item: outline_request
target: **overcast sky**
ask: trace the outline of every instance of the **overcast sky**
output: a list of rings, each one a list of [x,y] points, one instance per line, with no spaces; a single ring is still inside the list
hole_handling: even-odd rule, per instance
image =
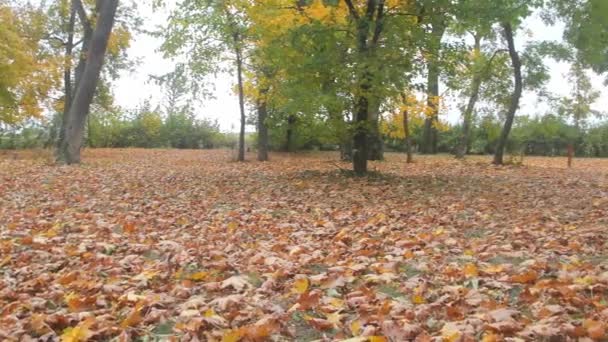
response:
[[[123,72],[118,80],[114,84],[114,92],[117,103],[125,108],[134,108],[146,99],[151,98],[153,104],[160,104],[162,100],[162,93],[158,86],[148,80],[150,75],[157,75],[172,71],[174,62],[162,58],[161,54],[157,51],[162,41],[158,39],[145,34],[138,34],[134,38],[129,51],[130,56],[140,59],[141,63],[137,66],[133,72]],[[223,131],[237,131],[239,119],[238,108],[238,100],[232,89],[235,82],[232,75],[223,75],[215,80],[214,99],[202,100],[200,106],[195,109],[198,116],[217,119]],[[533,17],[526,22],[527,32],[518,32],[520,47],[524,45],[523,36],[528,40],[561,40],[562,32],[562,27],[547,27],[539,18]],[[565,78],[569,68],[567,64],[548,61],[551,72],[551,80],[547,87],[550,92],[566,95],[570,90],[570,86]],[[139,6],[141,15],[144,19],[145,29],[150,30],[161,24],[166,23],[168,14],[168,9],[152,11],[151,7],[142,2]],[[539,103],[534,96],[525,93],[519,113],[532,115],[543,114],[547,110],[547,106]],[[608,93],[602,83],[602,77],[594,76],[593,79],[597,89],[602,90],[602,96],[595,107],[599,110],[604,110],[608,104]],[[457,111],[451,111],[446,118],[453,123],[459,120],[459,115]]]

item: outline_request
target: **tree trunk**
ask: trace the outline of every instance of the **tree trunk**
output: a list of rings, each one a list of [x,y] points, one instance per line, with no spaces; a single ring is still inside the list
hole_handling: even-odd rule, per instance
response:
[[[431,35],[431,42],[430,55],[427,61],[427,106],[432,109],[431,116],[426,118],[424,128],[421,149],[421,153],[432,154],[437,153],[438,136],[435,123],[438,119],[438,114],[437,99],[439,96],[439,79],[440,75],[439,60],[439,55],[441,48],[441,41],[446,29],[445,23],[441,21],[433,24]]]
[[[61,121],[57,143],[60,144],[65,138],[65,134],[67,123],[67,117],[72,101],[72,57],[74,45],[74,34],[76,14],[76,0],[72,0],[71,5],[70,16],[66,27],[67,39],[65,46],[64,65],[64,102],[63,113],[61,117]]]
[[[434,60],[430,60],[428,68],[427,89],[427,105],[432,111],[431,115],[425,119],[423,135],[422,152],[426,154],[435,154],[437,151],[437,134],[435,124],[438,115],[437,110],[437,99],[439,95],[439,69]]]
[[[407,110],[403,110],[403,123],[405,139],[405,144],[407,156],[407,160],[406,161],[408,164],[413,162],[412,148],[411,137],[409,127],[409,114]]]
[[[384,146],[382,137],[380,132],[379,125],[379,114],[380,110],[379,105],[379,101],[375,100],[371,106],[370,104],[369,115],[369,122],[370,126],[368,138],[369,147],[368,154],[368,160],[376,161],[384,159]]]
[[[235,33],[234,38],[236,46],[236,61],[237,67],[238,89],[239,102],[240,114],[240,125],[239,142],[238,161],[245,161],[245,128],[246,120],[244,102],[244,95],[242,71],[242,57],[241,55],[239,35]]]
[[[287,125],[288,123],[286,134],[286,139],[284,149],[285,152],[293,152],[293,146],[294,126],[296,122],[296,118],[294,115],[290,114],[287,119]]]
[[[258,112],[258,161],[268,161],[268,128],[266,124],[267,112],[267,104],[266,99],[267,89],[261,89],[261,96],[262,98],[258,100],[257,108]]]
[[[480,71],[474,69],[474,73],[470,91],[470,95],[468,103],[463,114],[463,123],[461,136],[459,140],[459,145],[456,150],[456,158],[463,159],[467,153],[470,139],[470,133],[474,109],[479,97],[479,94],[482,81],[482,75]],[[475,35],[475,44],[474,51],[479,53],[481,49],[481,38],[479,35]]]
[[[368,119],[369,103],[367,97],[362,94],[357,102],[355,117],[355,123],[356,127],[353,142],[353,167],[355,174],[360,176],[367,174],[368,138],[368,131],[366,126],[368,123]]]
[[[520,58],[515,46],[512,27],[510,23],[503,23],[504,34],[508,44],[509,54],[511,58],[514,75],[514,81],[515,85],[511,100],[511,102],[507,112],[505,123],[497,145],[493,162],[495,165],[503,165],[504,150],[511,130],[515,115],[519,107],[519,103],[523,89],[523,85],[521,67],[522,67]]]
[[[80,163],[80,152],[84,131],[86,121],[99,79],[109,39],[112,29],[118,4],[118,0],[105,0],[101,5],[95,29],[91,37],[89,53],[87,53],[86,64],[83,70],[80,81],[78,82],[73,100],[68,113],[65,137],[58,149],[57,160],[59,163],[70,164]]]

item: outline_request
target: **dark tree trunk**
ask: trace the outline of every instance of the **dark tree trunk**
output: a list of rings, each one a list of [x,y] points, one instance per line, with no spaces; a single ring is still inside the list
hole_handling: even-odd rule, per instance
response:
[[[237,79],[238,77],[238,89],[240,116],[240,126],[239,139],[238,154],[237,161],[245,161],[245,129],[246,119],[244,101],[244,91],[242,71],[243,64],[241,51],[240,46],[240,39],[238,34],[234,34],[234,38],[236,49]]]
[[[368,119],[369,103],[367,97],[361,94],[357,103],[355,118],[355,123],[356,127],[353,142],[353,168],[356,175],[364,175],[367,173],[368,139],[368,129],[366,126],[368,123]]]
[[[267,114],[267,104],[266,99],[267,89],[261,89],[261,99],[258,100],[257,108],[258,112],[258,161],[268,161],[268,128],[266,124]]]
[[[406,162],[408,163],[412,163],[413,161],[412,147],[411,138],[409,127],[409,114],[407,110],[404,110],[403,115],[403,123],[405,139],[405,144],[407,156],[407,158]]]
[[[67,124],[65,132],[65,138],[58,148],[57,159],[58,163],[71,164],[80,163],[80,150],[82,143],[85,125],[86,121],[99,79],[109,39],[112,29],[118,4],[118,0],[106,0],[101,4],[95,29],[91,37],[90,44],[90,48],[87,54],[85,66],[76,87],[75,94],[68,112],[67,118]]]
[[[503,163],[504,152],[506,145],[514,119],[516,113],[519,107],[519,103],[523,89],[523,85],[521,67],[522,67],[520,58],[515,46],[512,27],[510,23],[503,23],[504,34],[508,44],[509,54],[511,58],[514,75],[514,89],[509,107],[507,112],[504,126],[496,148],[493,164],[502,165]]]
[[[296,122],[296,118],[294,114],[290,114],[287,119],[287,124],[286,139],[284,149],[285,152],[293,152],[294,148],[294,141],[293,143],[294,131],[295,127],[294,126]]]
[[[90,46],[93,34],[93,28],[91,23],[88,18],[81,0],[73,0],[74,6],[83,27],[83,39],[81,51],[79,57],[79,61],[76,67],[75,72],[75,79],[73,91],[75,92],[78,88],[86,65]],[[97,0],[97,5],[96,11],[99,11],[100,1],[101,0]]]

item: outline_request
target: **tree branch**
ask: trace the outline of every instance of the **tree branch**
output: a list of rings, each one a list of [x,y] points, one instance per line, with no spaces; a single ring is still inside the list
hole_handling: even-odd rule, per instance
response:
[[[346,3],[348,8],[351,15],[354,19],[359,20],[360,18],[359,14],[356,9],[352,2],[352,0],[345,0]]]
[[[378,6],[376,19],[376,23],[374,33],[372,40],[372,45],[376,46],[379,40],[384,24],[384,8],[385,2],[384,0],[380,0]]]
[[[92,31],[92,26],[81,0],[74,0],[74,4],[80,20],[86,32],[87,31]]]

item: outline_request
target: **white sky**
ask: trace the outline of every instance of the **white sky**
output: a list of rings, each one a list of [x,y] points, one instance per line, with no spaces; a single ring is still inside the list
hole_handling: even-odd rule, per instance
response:
[[[117,103],[125,108],[134,108],[147,98],[151,98],[153,105],[162,103],[163,96],[159,87],[149,80],[150,75],[157,75],[172,71],[174,63],[163,58],[157,50],[163,40],[143,34],[137,34],[134,38],[129,51],[130,56],[140,59],[141,63],[137,66],[133,72],[123,72],[118,80],[114,82],[114,92]],[[232,89],[235,82],[232,75],[221,75],[215,82],[214,99],[200,100],[201,105],[195,109],[197,116],[218,120],[223,131],[236,131],[239,121],[238,100]],[[521,38],[529,35],[529,40],[561,40],[562,34],[562,27],[546,27],[539,18],[531,17],[524,26],[529,30],[525,33],[520,31],[518,35],[521,48],[524,42]],[[567,64],[548,61],[552,77],[547,87],[550,92],[565,95],[571,90],[565,76],[569,69]],[[155,26],[167,22],[168,10],[160,10],[152,11],[151,6],[143,3],[139,4],[140,13],[144,20],[146,30],[153,30]],[[530,94],[524,94],[519,114],[538,115],[546,112],[548,105],[538,103],[536,97]],[[608,93],[602,83],[603,78],[595,75],[593,79],[597,89],[602,90],[602,95],[595,107],[599,110],[604,110],[608,104]],[[457,122],[460,118],[458,111],[450,111],[447,118],[451,122]]]

